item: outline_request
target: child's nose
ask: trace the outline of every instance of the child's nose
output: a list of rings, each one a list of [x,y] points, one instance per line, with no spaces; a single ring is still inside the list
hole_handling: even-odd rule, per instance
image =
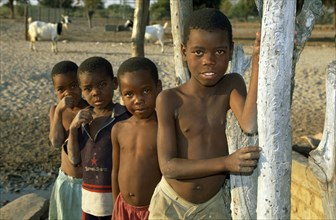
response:
[[[93,88],[92,91],[93,95],[99,95],[101,92],[99,88]]]
[[[214,55],[210,53],[206,53],[203,58],[203,64],[206,65],[211,65],[215,64],[215,55]]]
[[[144,97],[141,95],[137,95],[135,98],[135,104],[139,104],[144,102]]]

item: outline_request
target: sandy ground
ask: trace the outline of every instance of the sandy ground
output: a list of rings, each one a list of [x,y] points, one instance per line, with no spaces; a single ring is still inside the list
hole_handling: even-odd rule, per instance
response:
[[[28,43],[24,39],[24,24],[21,22],[1,19],[0,24],[0,71],[1,75],[0,84],[0,180],[1,206],[27,192],[35,191],[47,197],[53,182],[55,180],[60,162],[60,154],[59,150],[51,148],[48,139],[49,123],[48,114],[49,106],[56,103],[50,76],[50,72],[54,64],[62,60],[71,60],[78,63],[91,56],[102,56],[110,60],[115,71],[124,60],[130,57],[129,33],[122,33],[104,32],[102,27],[87,31],[85,26],[81,30],[80,25],[73,26],[66,32],[58,46],[60,52],[56,55],[51,53],[50,42],[37,42],[38,52],[30,52]],[[335,57],[335,43],[310,43],[303,51],[296,69],[296,83],[292,108],[292,132],[293,144],[301,144],[301,135],[313,135],[323,131],[325,108],[325,89],[326,67]],[[159,69],[160,77],[163,81],[164,89],[175,86],[175,80],[172,43],[170,39],[166,39],[165,53],[161,55],[159,46],[147,44],[145,48],[146,56],[154,61]],[[252,41],[243,41],[247,54],[251,51]],[[82,36],[86,36],[91,40],[85,40]],[[119,100],[117,94],[114,100]]]

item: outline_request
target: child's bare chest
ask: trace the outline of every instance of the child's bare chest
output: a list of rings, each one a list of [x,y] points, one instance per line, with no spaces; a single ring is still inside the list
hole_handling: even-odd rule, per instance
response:
[[[138,155],[147,155],[156,154],[157,129],[157,124],[153,125],[132,126],[132,125],[125,127],[124,128],[121,134],[120,139],[120,148],[123,152],[134,156]]]
[[[225,130],[226,122],[226,114],[229,108],[228,99],[224,96],[219,97],[215,97],[204,100],[191,100],[187,102],[178,109],[177,114],[177,125],[182,133],[183,133],[187,136],[192,135],[202,135],[206,134]]]

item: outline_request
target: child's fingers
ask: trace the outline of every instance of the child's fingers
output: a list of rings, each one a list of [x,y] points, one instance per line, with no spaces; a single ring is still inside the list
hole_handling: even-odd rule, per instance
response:
[[[242,167],[240,170],[241,173],[252,173],[255,168],[256,167]]]
[[[258,162],[258,160],[256,159],[252,159],[248,160],[245,160],[241,165],[241,167],[253,167],[253,168],[257,166]]]
[[[263,149],[258,146],[248,146],[240,149],[245,153],[254,152],[259,152]]]

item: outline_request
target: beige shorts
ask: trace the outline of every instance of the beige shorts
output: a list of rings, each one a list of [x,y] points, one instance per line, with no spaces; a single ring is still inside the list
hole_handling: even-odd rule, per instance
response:
[[[201,204],[194,204],[187,201],[180,197],[172,188],[167,182],[163,176],[161,180],[157,186],[154,192],[150,203],[149,210],[150,214],[149,216],[149,220],[178,219],[198,219],[231,219],[230,214],[226,207],[228,207],[227,203],[230,203],[230,198],[226,196],[223,188],[221,188],[217,194],[206,202]]]

